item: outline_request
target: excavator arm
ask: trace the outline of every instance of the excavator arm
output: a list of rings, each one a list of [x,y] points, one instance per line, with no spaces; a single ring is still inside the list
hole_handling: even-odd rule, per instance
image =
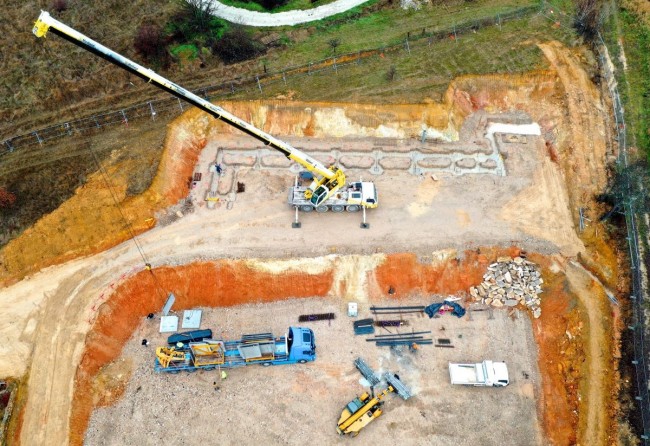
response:
[[[221,108],[150,70],[124,57],[50,16],[48,12],[42,11],[34,25],[33,32],[37,37],[45,37],[49,31],[139,77],[159,88],[179,98],[184,100],[218,119],[257,139],[263,143],[281,152],[288,158],[296,162],[309,171],[315,174],[316,178],[305,193],[307,199],[312,199],[313,205],[319,205],[346,184],[345,173],[336,166],[326,167],[323,163],[307,155],[299,150],[261,130]],[[320,192],[316,196],[312,196],[316,189]]]

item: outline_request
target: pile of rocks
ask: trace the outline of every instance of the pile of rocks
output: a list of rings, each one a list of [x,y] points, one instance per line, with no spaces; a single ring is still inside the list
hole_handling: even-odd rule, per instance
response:
[[[513,307],[519,304],[527,306],[532,312],[535,319],[541,315],[540,300],[538,296],[542,291],[541,285],[543,280],[539,271],[534,263],[520,257],[499,257],[496,262],[490,265],[487,272],[483,277],[484,281],[477,286],[470,288],[470,294],[474,300],[496,307],[508,306]]]

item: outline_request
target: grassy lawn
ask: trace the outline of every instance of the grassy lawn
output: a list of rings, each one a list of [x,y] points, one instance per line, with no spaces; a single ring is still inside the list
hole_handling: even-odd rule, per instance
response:
[[[320,72],[288,77],[286,86],[281,78],[263,85],[263,94],[255,86],[234,95],[239,98],[263,97],[272,98],[281,95],[292,95],[293,99],[308,100],[329,100],[333,101],[402,103],[419,102],[429,99],[438,101],[454,77],[465,74],[508,73],[522,73],[535,69],[548,67],[546,61],[536,44],[540,41],[555,39],[570,45],[575,37],[571,30],[564,28],[554,28],[548,20],[537,16],[505,22],[501,28],[494,26],[482,28],[476,33],[471,32],[460,36],[458,40],[448,39],[433,42],[429,45],[427,39],[410,42],[410,54],[404,49],[383,52],[383,56],[370,56],[359,63],[337,66],[338,73],[331,67]],[[396,74],[391,81],[388,74],[394,65]]]
[[[341,41],[336,53],[341,54],[396,44],[404,40],[408,32],[419,35],[424,27],[428,33],[438,29],[447,28],[480,18],[493,16],[537,3],[529,0],[480,0],[472,3],[455,3],[448,6],[426,6],[419,10],[403,10],[399,8],[384,9],[355,19],[345,20],[346,13],[341,14],[339,18],[334,17],[316,24],[317,31],[304,40],[292,44],[284,51],[269,60],[270,65],[279,69],[290,66],[299,65],[332,56],[332,49],[328,42],[333,39]]]

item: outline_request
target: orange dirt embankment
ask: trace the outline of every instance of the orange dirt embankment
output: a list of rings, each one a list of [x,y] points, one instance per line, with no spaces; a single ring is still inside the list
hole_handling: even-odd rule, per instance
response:
[[[157,174],[148,190],[142,194],[130,197],[126,193],[130,175],[136,175],[139,168],[134,159],[115,163],[108,162],[104,167],[110,180],[111,189],[103,175],[98,172],[89,177],[87,183],[76,191],[74,196],[61,205],[58,209],[42,218],[19,237],[13,240],[0,251],[0,284],[8,284],[42,268],[108,249],[131,237],[151,228],[151,218],[157,210],[176,203],[188,194],[188,182],[199,154],[206,142],[204,118],[196,113],[190,113],[170,125],[161,162]],[[130,151],[130,147],[124,146],[119,151]],[[124,217],[130,224],[130,228],[125,224]],[[115,199],[119,204],[119,209],[115,203]]]
[[[100,369],[116,359],[135,328],[148,313],[159,311],[166,296],[162,290],[173,292],[176,297],[174,308],[178,310],[200,306],[218,307],[236,305],[253,302],[266,302],[284,299],[317,296],[326,296],[332,286],[333,276],[332,271],[314,275],[295,273],[275,274],[257,271],[246,266],[243,261],[220,261],[213,263],[199,263],[174,268],[168,267],[154,269],[152,274],[146,270],[137,274],[120,286],[106,303],[100,307],[98,316],[93,328],[87,338],[86,347],[76,378],[75,393],[70,424],[71,444],[81,446],[94,401],[102,400],[92,393],[93,382]]]

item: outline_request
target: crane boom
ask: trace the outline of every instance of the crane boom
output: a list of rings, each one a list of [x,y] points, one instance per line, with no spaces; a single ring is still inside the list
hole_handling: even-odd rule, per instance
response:
[[[316,179],[305,192],[306,199],[311,199],[313,206],[318,206],[346,184],[345,175],[341,169],[335,166],[326,167],[323,163],[307,155],[301,151],[261,130],[184,88],[168,80],[151,70],[140,65],[102,45],[52,17],[47,11],[42,11],[34,25],[33,32],[37,37],[45,37],[48,30],[70,42],[122,68],[181,99],[186,101],[204,111],[217,119],[221,120],[281,152],[288,158],[298,163],[311,172],[316,174]]]

